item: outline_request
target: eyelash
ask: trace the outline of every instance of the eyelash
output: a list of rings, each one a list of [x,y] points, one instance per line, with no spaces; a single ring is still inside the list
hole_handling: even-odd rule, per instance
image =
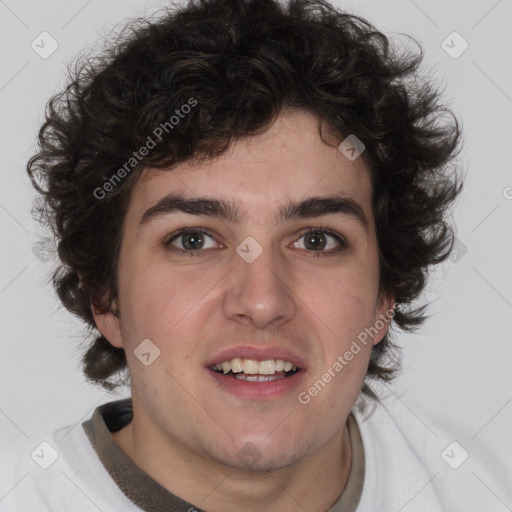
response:
[[[313,233],[320,233],[329,235],[339,243],[340,247],[339,249],[328,251],[330,252],[322,251],[305,250],[309,255],[311,257],[317,257],[335,255],[348,247],[347,241],[338,233],[327,228],[320,227],[318,228],[309,228],[301,232],[299,239],[308,234]],[[206,252],[202,249],[194,250],[188,250],[180,249],[174,246],[170,249],[171,243],[181,236],[192,233],[200,233],[208,236],[214,238],[210,232],[202,228],[185,228],[172,233],[162,244],[164,248],[168,249],[192,256]]]

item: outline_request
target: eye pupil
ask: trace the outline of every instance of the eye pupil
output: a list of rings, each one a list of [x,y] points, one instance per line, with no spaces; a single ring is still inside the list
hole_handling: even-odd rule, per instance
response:
[[[191,249],[193,250],[198,248],[198,246],[202,245],[203,241],[203,235],[200,233],[195,232],[193,233],[188,233],[184,235],[183,236],[183,246],[187,249]]]
[[[324,235],[317,233],[313,232],[307,235],[305,239],[305,246],[309,249],[323,249],[325,246],[326,241]]]

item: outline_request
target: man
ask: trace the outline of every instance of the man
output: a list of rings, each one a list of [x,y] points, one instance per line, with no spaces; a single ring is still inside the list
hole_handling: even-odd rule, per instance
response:
[[[31,457],[49,460],[43,470],[20,481],[30,460],[3,463],[0,510],[86,510],[327,511],[453,510],[462,503],[461,488],[451,487],[443,475],[435,481],[426,451],[432,440],[411,431],[407,417],[400,424],[378,400],[369,384],[389,381],[397,367],[391,354],[390,323],[409,331],[426,320],[422,310],[410,305],[423,291],[429,269],[449,256],[453,240],[446,213],[462,187],[452,162],[460,137],[457,121],[440,120],[443,107],[434,88],[417,76],[421,55],[393,53],[385,36],[363,20],[337,11],[326,2],[298,0],[285,5],[273,1],[211,0],[194,3],[131,27],[99,59],[82,62],[65,91],[51,100],[40,136],[40,150],[28,164],[29,176],[46,201],[42,212],[57,234],[61,264],[53,278],[62,303],[96,330],[97,335],[83,358],[86,378],[109,389],[129,382],[132,399],[104,404],[81,427],[55,431]]]

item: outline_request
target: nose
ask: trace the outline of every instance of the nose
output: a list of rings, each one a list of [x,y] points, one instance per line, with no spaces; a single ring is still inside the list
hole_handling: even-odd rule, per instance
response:
[[[284,323],[294,317],[296,310],[296,301],[293,289],[292,274],[276,250],[267,246],[256,259],[250,263],[237,253],[234,254],[233,260],[234,268],[228,275],[229,284],[224,302],[224,312],[227,318],[242,323],[252,323],[256,328],[263,329],[270,326],[275,327]]]

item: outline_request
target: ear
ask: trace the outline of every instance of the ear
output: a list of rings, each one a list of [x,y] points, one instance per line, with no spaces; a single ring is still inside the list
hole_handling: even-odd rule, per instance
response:
[[[123,340],[122,342],[120,323],[118,313],[119,310],[116,302],[114,305],[115,310],[113,311],[111,307],[107,312],[101,312],[91,303],[90,305],[97,328],[101,333],[114,347],[121,348],[123,347]]]
[[[374,323],[374,330],[377,331],[373,339],[373,345],[378,344],[385,336],[388,331],[390,324],[395,312],[394,308],[395,306],[395,301],[393,297],[388,297],[384,294],[380,294],[376,305]]]

